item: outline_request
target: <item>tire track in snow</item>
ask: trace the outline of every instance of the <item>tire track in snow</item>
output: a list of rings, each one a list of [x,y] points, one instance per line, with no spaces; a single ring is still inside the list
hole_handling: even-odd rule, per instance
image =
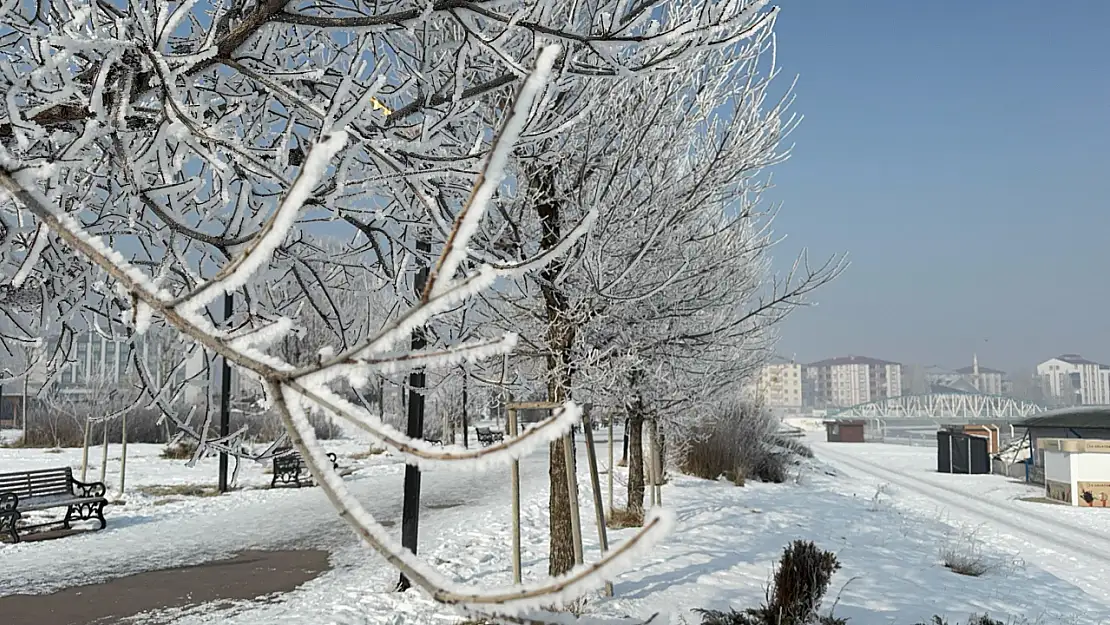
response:
[[[1003,527],[1032,544],[1049,545],[1066,556],[1110,559],[1110,535],[1074,525],[1058,518],[972,496],[955,489],[930,483],[903,471],[882,466],[834,451],[830,451],[824,446],[815,446],[814,451],[834,465],[839,465],[895,485],[940,504],[960,511],[966,516],[974,517],[997,527]],[[1039,529],[1024,521],[1035,519],[1038,524],[1045,524]],[[994,510],[994,515],[983,510]]]

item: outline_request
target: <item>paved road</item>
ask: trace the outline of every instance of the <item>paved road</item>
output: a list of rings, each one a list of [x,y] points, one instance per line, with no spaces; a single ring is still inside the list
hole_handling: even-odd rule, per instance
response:
[[[215,601],[249,600],[277,592],[289,592],[328,569],[328,553],[320,550],[246,552],[234,558],[195,566],[154,571],[119,578],[93,586],[72,587],[49,595],[11,595],[0,598],[0,612],[4,617],[3,623],[37,625],[114,625],[131,616],[154,610],[170,610]],[[174,617],[170,612],[167,618],[144,622],[167,622]]]

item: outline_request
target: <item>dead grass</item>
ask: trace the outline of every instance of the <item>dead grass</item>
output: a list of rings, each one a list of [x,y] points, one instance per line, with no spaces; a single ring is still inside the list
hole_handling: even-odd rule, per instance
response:
[[[384,454],[387,451],[383,448],[372,447],[365,451],[355,452],[348,457],[353,460],[364,460],[376,456]]]
[[[160,455],[162,459],[183,460],[190,459],[194,454],[196,450],[196,445],[191,443],[179,442],[168,446],[163,449]]]
[[[944,566],[955,573],[972,577],[981,577],[992,570],[992,565],[984,553],[981,544],[973,533],[962,533],[957,537],[951,538],[940,548],[940,556]]]
[[[607,516],[607,526],[611,529],[618,529],[638,527],[643,527],[644,515],[643,510],[630,510],[623,508],[611,508]]]
[[[217,488],[207,486],[191,485],[156,485],[140,486],[136,490],[145,495],[156,497],[180,496],[187,497],[214,497],[220,494]]]

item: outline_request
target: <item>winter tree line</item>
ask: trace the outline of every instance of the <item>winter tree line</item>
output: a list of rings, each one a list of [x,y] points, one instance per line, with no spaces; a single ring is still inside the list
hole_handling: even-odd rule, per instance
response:
[[[627,566],[627,554],[658,539],[666,514],[648,515],[642,532],[595,564],[574,568],[565,472],[552,461],[550,578],[520,588],[470,588],[446,579],[395,541],[329,471],[310,420],[325,417],[418,465],[481,469],[548,445],[553,459],[563,458],[562,437],[589,403],[595,415],[626,420],[630,440],[629,509],[644,509],[643,459],[637,452],[645,421],[657,424],[671,449],[680,447],[738,397],[744,380],[773,350],[776,324],[844,267],[839,257],[811,265],[803,254],[784,276],[770,271],[773,208],[763,201],[771,167],[789,156],[785,139],[795,124],[790,84],[776,79],[774,27],[777,9],[760,0],[374,0],[184,0],[0,1],[0,354],[26,366],[7,375],[14,384],[33,366],[57,372],[73,359],[72,336],[91,331],[134,345],[157,338],[175,358],[169,364],[127,351],[129,373],[138,381],[131,400],[111,416],[154,409],[171,428],[204,447],[240,454],[233,441],[207,435],[211,407],[185,406],[183,363],[200,355],[207,372],[226,360],[280,421],[337,508],[361,538],[439,602],[521,608],[576,594]],[[487,448],[435,447],[393,426],[399,408],[382,400],[392,387],[410,402],[447,387],[483,398],[543,399],[565,407],[518,437]]]

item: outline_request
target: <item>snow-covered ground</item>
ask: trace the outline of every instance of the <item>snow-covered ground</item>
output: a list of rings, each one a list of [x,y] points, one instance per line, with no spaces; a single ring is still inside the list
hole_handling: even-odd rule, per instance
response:
[[[664,489],[664,503],[676,510],[680,524],[667,542],[617,581],[613,599],[592,598],[584,614],[607,621],[628,616],[670,624],[699,622],[690,609],[757,606],[783,547],[796,538],[810,539],[837,553],[844,569],[835,576],[828,606],[840,595],[835,612],[855,625],[913,624],[939,613],[958,621],[974,612],[1052,623],[1110,623],[1104,557],[1088,554],[1095,537],[1110,538],[1110,515],[1013,500],[1032,491],[998,476],[944,476],[928,472],[931,450],[877,445],[816,445],[820,462],[805,467],[796,483],[743,487],[676,476]],[[227,623],[234,625],[452,623],[458,616],[415,593],[390,593],[397,574],[374,554],[356,542],[316,488],[298,490],[246,490],[220,497],[182,498],[170,503],[119,506],[109,510],[109,530],[51,541],[0,546],[0,579],[11,580],[0,593],[46,592],[59,587],[149,569],[214,559],[248,548],[322,546],[333,552],[333,569],[296,590],[265,601],[203,606],[174,613],[180,625]],[[445,471],[425,471],[420,552],[450,576],[481,584],[502,585],[510,581],[508,469],[476,475]],[[547,458],[541,453],[521,461],[525,579],[535,579],[546,573]],[[341,462],[359,467],[349,478],[353,490],[381,520],[399,521],[402,466],[386,456],[347,462],[341,450]],[[215,465],[188,469],[148,453],[146,461],[129,462],[129,484],[212,482]],[[954,574],[941,564],[942,545],[981,540],[980,549],[998,566],[978,579]],[[583,525],[587,559],[599,555],[588,483],[582,461]],[[49,455],[71,461],[73,452],[0,449],[0,471]],[[1045,516],[1059,518],[1073,549],[1067,550],[1043,535]],[[938,498],[943,495],[961,503],[987,501],[964,519],[962,507]],[[243,476],[250,484],[269,479],[251,469]],[[624,497],[622,472],[617,474],[617,502]],[[611,541],[621,541],[630,531],[611,532]],[[1030,529],[1021,534],[1006,522]],[[890,485],[875,499],[879,484]],[[873,469],[893,472],[875,477]]]
[[[859,482],[858,493],[875,492],[881,484],[886,492],[883,499],[903,513],[935,518],[973,537],[986,551],[1009,562],[1039,569],[1086,592],[1088,596],[1086,606],[1097,613],[1110,605],[1110,515],[1103,509],[1073,507],[1030,500],[1043,497],[1043,488],[995,475],[951,475],[936,472],[936,448],[872,444],[859,445],[815,443],[817,456]],[[1040,588],[1014,588],[1014,594],[1040,594]],[[1043,605],[1067,605],[1060,600]]]

